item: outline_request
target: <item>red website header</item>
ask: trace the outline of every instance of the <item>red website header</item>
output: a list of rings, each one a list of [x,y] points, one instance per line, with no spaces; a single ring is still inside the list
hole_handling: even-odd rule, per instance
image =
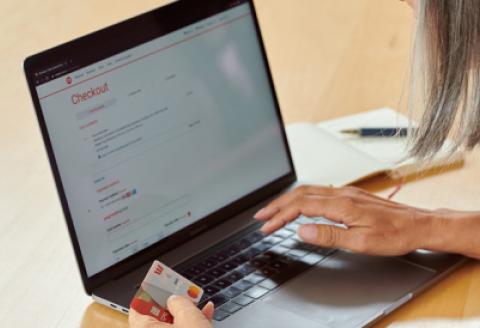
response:
[[[78,104],[82,102],[84,102],[90,99],[106,93],[110,91],[108,85],[108,83],[105,83],[104,85],[93,88],[93,87],[86,91],[82,93],[76,93],[71,96],[71,100],[74,105]]]

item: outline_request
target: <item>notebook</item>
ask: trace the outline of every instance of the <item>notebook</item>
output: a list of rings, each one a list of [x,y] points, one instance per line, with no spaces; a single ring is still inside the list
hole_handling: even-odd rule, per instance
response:
[[[407,117],[388,107],[319,123],[296,123],[288,125],[286,129],[287,135],[299,181],[326,185],[343,186],[356,182],[381,173],[386,173],[395,178],[411,175],[420,171],[462,162],[465,155],[460,151],[452,153],[451,149],[453,142],[449,139],[435,158],[426,164],[418,165],[414,159],[407,159],[407,138],[362,138],[355,136],[342,134],[340,130],[364,127],[409,127],[409,121]]]

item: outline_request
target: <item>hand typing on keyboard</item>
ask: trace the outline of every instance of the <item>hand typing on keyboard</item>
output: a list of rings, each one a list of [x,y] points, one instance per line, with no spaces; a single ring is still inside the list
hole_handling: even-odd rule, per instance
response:
[[[389,256],[402,255],[420,248],[430,249],[428,243],[428,238],[431,228],[430,219],[435,212],[416,208],[394,202],[353,187],[335,188],[316,186],[302,186],[273,201],[255,215],[255,219],[266,222],[260,230],[265,233],[271,234],[300,216],[309,217],[325,217],[344,226],[320,224],[304,224],[299,227],[298,234],[303,241],[311,244],[325,247],[346,249],[361,253]]]

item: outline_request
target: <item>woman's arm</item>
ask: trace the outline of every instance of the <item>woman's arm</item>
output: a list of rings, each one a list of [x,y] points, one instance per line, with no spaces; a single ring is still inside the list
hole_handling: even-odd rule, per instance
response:
[[[443,210],[430,211],[409,206],[390,201],[353,187],[339,188],[330,188],[318,186],[303,186],[278,198],[256,214],[257,219],[265,222],[262,231],[266,233],[272,233],[299,216],[314,217],[323,216],[333,221],[344,224],[346,228],[328,225],[305,224],[300,227],[298,233],[304,241],[326,247],[348,249],[357,252],[375,255],[402,255],[420,249],[458,253],[480,259],[480,240],[477,236],[480,229],[480,213]]]
[[[431,250],[462,254],[473,258],[480,259],[480,239],[478,235],[480,231],[480,212],[470,212],[454,211],[445,209],[433,211],[429,220],[429,238],[427,243],[422,248]]]

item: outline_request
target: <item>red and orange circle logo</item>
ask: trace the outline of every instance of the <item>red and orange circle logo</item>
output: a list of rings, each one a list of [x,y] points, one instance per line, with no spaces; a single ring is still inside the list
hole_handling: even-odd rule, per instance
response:
[[[196,299],[198,298],[200,293],[200,289],[196,286],[193,286],[193,285],[188,288],[188,296],[192,298],[192,299]]]

